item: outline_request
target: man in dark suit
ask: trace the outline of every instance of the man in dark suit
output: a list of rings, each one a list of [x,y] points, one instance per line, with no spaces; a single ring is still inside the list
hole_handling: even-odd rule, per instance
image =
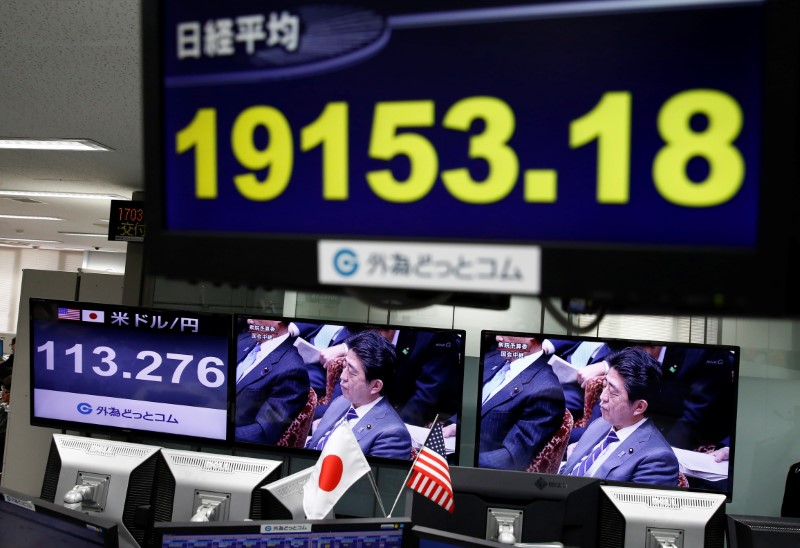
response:
[[[562,424],[566,408],[563,392],[557,377],[547,362],[548,356],[542,349],[540,341],[534,338],[516,337],[497,335],[497,350],[488,352],[484,358],[478,467],[518,470],[523,470],[551,439]]]
[[[666,346],[648,346],[642,347],[661,363],[663,378],[662,392],[651,404],[651,415],[665,437],[673,446],[690,450],[706,445],[718,445],[721,439],[732,436],[735,417],[731,413],[735,396],[733,373],[734,356],[729,349],[670,345]]]
[[[395,373],[387,397],[404,422],[419,426],[429,426],[437,414],[442,422],[453,418],[460,408],[463,377],[463,370],[461,366],[461,355],[463,351],[463,342],[458,335],[450,331],[432,331],[409,329],[372,329],[380,334],[395,347],[396,361]],[[332,397],[340,396],[341,392],[337,384]],[[319,411],[314,414],[319,418],[325,407],[319,405]],[[345,345],[341,344],[340,355],[344,353]]]
[[[412,446],[411,437],[405,425],[384,395],[393,378],[396,359],[394,348],[384,337],[374,331],[363,331],[347,341],[346,361],[341,377],[342,394],[332,402],[314,430],[313,434],[306,444],[307,448],[321,450],[334,429],[348,422],[364,454],[368,456],[410,459]]]
[[[401,418],[407,423],[419,426],[429,426],[438,413],[440,419],[444,421],[453,416],[460,408],[462,392],[463,370],[460,364],[460,355],[463,351],[463,341],[451,331],[431,331],[407,329],[399,330],[378,330],[394,345],[397,356],[397,368],[388,397]]]
[[[289,336],[287,323],[280,321],[248,319],[245,333],[240,335],[238,346],[236,393],[235,440],[263,444],[275,444],[307,402],[310,388],[307,368]]]
[[[588,365],[602,363],[611,352],[610,346],[601,341],[583,341],[548,339],[549,343],[553,346],[553,353],[578,368],[583,368]],[[567,408],[572,414],[575,420],[582,418],[584,411],[585,392],[577,380],[576,382],[562,383]]]
[[[568,458],[560,472],[564,474],[595,477],[609,480],[671,486],[677,486],[679,470],[677,457],[652,420],[647,419],[648,403],[660,390],[662,376],[660,364],[641,348],[630,347],[608,357],[609,368],[600,402],[602,417],[592,422],[580,440],[568,449]]]

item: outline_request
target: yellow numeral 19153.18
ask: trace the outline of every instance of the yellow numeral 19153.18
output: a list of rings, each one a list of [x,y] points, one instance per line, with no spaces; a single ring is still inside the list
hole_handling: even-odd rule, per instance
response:
[[[466,132],[479,120],[482,130],[469,136],[468,158],[484,160],[489,169],[484,180],[474,180],[468,168],[440,170],[436,145],[416,130],[434,127],[436,118],[433,100],[379,102],[375,106],[368,150],[369,158],[386,161],[402,155],[411,166],[405,179],[399,180],[390,168],[365,172],[365,179],[374,194],[388,202],[413,203],[426,197],[439,178],[450,194],[461,202],[475,204],[496,203],[510,194],[520,178],[519,158],[509,143],[517,126],[513,110],[504,101],[494,97],[480,96],[459,100],[446,111],[440,125],[450,130]],[[658,112],[657,132],[665,143],[653,160],[652,174],[656,190],[669,202],[686,207],[708,207],[724,203],[736,195],[744,179],[745,165],[741,153],[733,144],[743,125],[742,109],[731,96],[716,90],[687,90],[670,97]],[[293,133],[286,117],[272,106],[259,105],[247,108],[234,119],[230,139],[232,151],[238,163],[248,172],[234,175],[233,182],[242,196],[253,201],[269,201],[281,195],[291,180],[294,161]],[[629,202],[630,186],[632,97],[628,91],[606,92],[591,111],[570,123],[569,144],[574,149],[597,141],[596,200],[602,204],[623,204]],[[300,130],[300,149],[305,153],[320,148],[322,156],[322,197],[329,201],[348,200],[350,187],[349,158],[349,105],[344,102],[329,102],[318,118]],[[179,154],[194,150],[196,198],[215,199],[218,194],[217,144],[217,116],[214,108],[201,108],[190,123],[177,133],[176,149]],[[554,170],[524,170],[524,201],[535,203],[553,203],[557,197],[557,176]],[[704,181],[692,181],[686,173],[689,160],[698,157],[708,162],[709,173]],[[708,123],[703,130],[694,130],[689,123],[694,116],[704,116]],[[264,129],[268,136],[267,145],[260,148],[254,142],[255,132]]]

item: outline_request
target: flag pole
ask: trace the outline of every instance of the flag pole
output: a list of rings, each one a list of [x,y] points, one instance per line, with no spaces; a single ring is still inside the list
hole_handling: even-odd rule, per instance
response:
[[[370,466],[368,474],[373,491],[379,504],[381,510],[384,516],[387,517],[385,509],[383,505],[382,500],[379,493],[376,482],[373,475],[371,467]],[[352,433],[352,429],[347,421],[345,422]],[[356,437],[353,437],[354,442]],[[362,458],[364,458],[363,453],[362,454]]]
[[[419,458],[419,452],[418,452],[407,474],[400,487],[400,489],[391,508],[389,514],[385,517],[391,517],[393,512],[406,485],[414,468],[414,465]],[[434,427],[438,421],[439,414],[437,413],[432,424],[427,436],[423,443],[421,447],[424,447],[427,442],[429,436]]]
[[[369,476],[374,492],[382,513],[384,517],[389,517],[386,513],[385,509],[374,478],[370,468]]]

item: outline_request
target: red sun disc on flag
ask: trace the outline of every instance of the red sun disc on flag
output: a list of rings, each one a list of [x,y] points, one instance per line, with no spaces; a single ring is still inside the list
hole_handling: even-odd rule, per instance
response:
[[[324,491],[330,492],[334,490],[339,484],[342,478],[343,472],[343,461],[339,456],[332,454],[325,457],[322,463],[319,479],[319,487]]]
[[[93,320],[95,320],[99,317],[98,316],[95,312],[90,312],[88,315],[89,318]]]

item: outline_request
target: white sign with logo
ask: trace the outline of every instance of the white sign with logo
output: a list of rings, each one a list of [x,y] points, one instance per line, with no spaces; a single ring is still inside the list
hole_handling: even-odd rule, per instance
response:
[[[192,436],[225,439],[226,431],[226,410],[213,409],[157,402],[153,402],[76,393],[61,392],[35,388],[35,415],[39,417],[123,428],[131,428]]]
[[[318,277],[321,284],[491,293],[535,295],[540,293],[541,277],[541,248],[533,246],[406,242],[382,242],[331,240],[319,240],[318,245]]]

